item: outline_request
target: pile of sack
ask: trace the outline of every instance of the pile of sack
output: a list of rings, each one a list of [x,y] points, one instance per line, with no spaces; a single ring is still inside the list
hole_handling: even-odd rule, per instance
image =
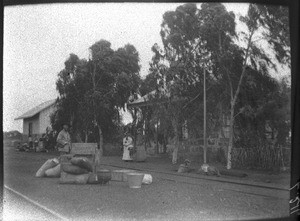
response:
[[[92,174],[93,169],[93,165],[91,161],[84,157],[73,157],[67,161],[63,161],[60,163],[58,159],[55,158],[47,160],[36,173],[36,177],[60,177],[60,178],[59,182],[63,184],[86,184],[89,178]]]
[[[61,172],[60,183],[67,184],[86,184],[93,171],[93,165],[91,161],[84,157],[74,157],[68,162],[62,162],[61,165]]]
[[[60,164],[58,159],[56,158],[52,158],[54,159],[50,159],[45,162],[36,173],[35,177],[60,177],[61,168],[61,164]]]
[[[110,170],[97,170],[95,173],[93,170],[93,163],[88,158],[84,157],[76,157],[67,154],[60,157],[60,160],[56,158],[50,159],[45,162],[36,173],[35,177],[54,177],[59,178],[59,183],[64,184],[105,184],[112,179],[112,174]],[[152,176],[149,174],[144,174],[142,184],[152,184]]]

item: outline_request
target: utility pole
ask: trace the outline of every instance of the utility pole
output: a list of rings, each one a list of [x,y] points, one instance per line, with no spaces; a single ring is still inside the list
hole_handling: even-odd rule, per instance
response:
[[[203,75],[204,79],[203,88],[203,102],[204,116],[203,121],[204,119],[203,128],[203,138],[204,142],[203,147],[203,153],[204,161],[202,167],[201,165],[201,170],[203,170],[206,174],[208,171],[209,164],[208,166],[207,161],[207,147],[206,130],[206,71],[205,66],[203,71],[204,71]]]
[[[94,161],[94,171],[93,169],[94,175],[97,171],[97,167],[100,163],[100,158],[102,157],[103,145],[102,146],[103,142],[102,131],[100,126],[97,121],[96,114],[96,108],[94,99],[92,99],[92,105],[94,121],[95,126],[98,128],[99,134],[99,148],[96,148],[95,152]],[[91,75],[93,86],[92,85],[93,95],[96,91],[96,81],[95,83],[96,67],[93,59],[93,57],[91,61],[90,56],[90,55],[92,51],[90,49],[89,57],[89,61],[91,69]],[[97,180],[97,175],[96,178]]]
[[[203,119],[204,123],[203,121],[203,164],[199,170],[199,171],[201,170],[205,172],[206,174],[208,171],[209,166],[207,163],[207,141],[206,127],[207,122],[206,109],[206,64],[209,58],[209,53],[207,52],[203,54],[202,65],[203,63],[203,81],[204,79],[203,86],[203,110],[204,114]]]
[[[208,163],[207,162],[206,155],[207,151],[207,147],[206,132],[206,70],[204,67],[204,90],[203,88],[204,92],[203,96],[204,110],[204,125],[203,123],[204,127],[203,129],[204,133],[203,131],[204,148],[204,164]]]

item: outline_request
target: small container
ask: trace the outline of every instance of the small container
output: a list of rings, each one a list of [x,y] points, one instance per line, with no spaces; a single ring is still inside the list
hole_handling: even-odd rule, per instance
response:
[[[141,188],[142,183],[144,176],[144,174],[143,173],[139,173],[133,172],[131,173],[127,173],[127,177],[129,186],[131,188]]]
[[[203,164],[201,167],[201,168],[206,174],[208,171],[208,169],[209,165],[207,164]]]
[[[111,171],[106,169],[100,169],[102,170],[98,170],[97,173],[98,179],[100,182],[100,184],[104,184],[108,183],[111,179],[112,178],[111,175]]]
[[[152,175],[150,174],[144,174],[144,178],[143,179],[142,184],[151,184],[153,180]]]
[[[125,182],[129,181],[128,180],[127,174],[129,173],[133,173],[137,171],[134,170],[122,170],[123,176],[123,181]]]
[[[122,170],[113,170],[111,174],[111,180],[114,181],[123,181],[123,175]]]
[[[122,170],[113,170],[111,174],[111,179],[114,181],[125,181],[126,183],[127,179],[127,173],[132,172],[137,172],[134,170],[120,169]]]

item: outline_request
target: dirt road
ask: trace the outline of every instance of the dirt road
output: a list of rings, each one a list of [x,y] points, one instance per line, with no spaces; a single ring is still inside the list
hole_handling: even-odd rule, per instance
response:
[[[11,148],[5,147],[4,154],[4,184],[10,188],[17,191],[46,208],[71,220],[223,220],[252,219],[257,218],[280,217],[288,215],[288,192],[272,190],[268,191],[253,188],[246,192],[246,187],[205,180],[199,180],[192,177],[188,178],[157,173],[152,173],[154,179],[152,185],[143,185],[141,189],[130,189],[127,183],[111,181],[108,185],[63,185],[58,183],[58,179],[46,178],[35,178],[34,175],[38,169],[46,160],[54,156],[54,154],[17,152]],[[7,191],[4,192],[7,202],[4,206],[4,211],[8,211],[17,204],[19,198],[11,198]],[[22,220],[31,219],[31,213],[23,213]],[[113,161],[110,165],[107,159],[106,164],[103,168],[113,169]],[[23,210],[27,211],[26,205]]]

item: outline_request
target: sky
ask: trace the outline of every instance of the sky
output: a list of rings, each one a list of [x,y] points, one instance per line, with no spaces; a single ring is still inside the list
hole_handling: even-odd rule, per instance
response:
[[[88,58],[88,48],[93,44],[101,39],[110,41],[114,50],[128,43],[133,44],[140,54],[141,76],[147,75],[152,55],[151,47],[157,42],[161,47],[160,28],[163,14],[167,11],[174,10],[183,3],[75,3],[66,3],[64,4],[49,4],[17,6],[5,6],[4,11],[3,78],[3,131],[18,130],[22,132],[22,120],[15,121],[14,119],[39,104],[48,100],[55,99],[58,95],[56,88],[57,75],[64,67],[64,62],[72,52],[82,58]],[[226,3],[227,9],[244,15],[248,9],[248,4]]]

